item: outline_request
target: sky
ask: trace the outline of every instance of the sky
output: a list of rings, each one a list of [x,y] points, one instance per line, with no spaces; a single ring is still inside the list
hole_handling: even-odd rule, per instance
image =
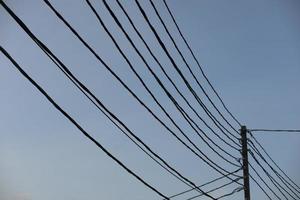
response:
[[[168,4],[187,40],[190,44],[208,77],[230,110],[247,128],[294,129],[300,128],[300,95],[299,91],[300,79],[300,2],[296,0],[261,0],[243,1],[191,0],[187,1],[167,0]],[[5,56],[0,55],[0,95],[0,200],[42,200],[119,199],[162,199],[156,194],[127,173],[89,141],[44,98],[25,78],[21,76]],[[72,34],[43,2],[35,0],[25,1],[11,0],[5,2],[24,22],[40,40],[46,44],[97,97],[151,147],[183,174],[199,185],[220,176],[179,143],[142,107]],[[146,156],[127,138],[118,131],[63,75],[13,20],[1,6],[0,11],[0,43],[33,78],[76,120],[103,145],[130,168],[165,194],[169,196],[189,188],[171,176]],[[162,119],[175,130],[173,126],[143,87],[119,53],[84,1],[64,1],[52,0],[51,2],[104,60],[136,93]],[[91,1],[141,77],[176,121],[210,158],[227,169],[233,171],[234,167],[218,157],[194,133],[170,102],[108,13],[101,1]],[[256,137],[279,165],[300,185],[299,167],[300,135],[287,133],[255,133]],[[186,88],[154,37],[133,0],[121,1],[155,54],[179,87],[210,126],[214,126]],[[162,1],[156,0],[154,2],[179,46],[203,86],[216,104],[235,127],[239,128],[226,112],[208,86],[180,37]],[[181,60],[158,20],[148,0],[140,0],[142,5],[179,67],[213,114],[218,115],[198,87]],[[136,35],[115,1],[111,0],[109,4],[150,65],[183,106],[184,104]],[[240,154],[222,143],[197,120],[200,125],[222,148],[236,156]],[[255,185],[251,180],[252,199],[267,199]],[[237,185],[213,193],[216,197],[232,191]],[[236,200],[244,198],[241,192],[227,199]],[[225,180],[204,189],[208,190],[226,182]],[[179,199],[197,194],[195,191]]]

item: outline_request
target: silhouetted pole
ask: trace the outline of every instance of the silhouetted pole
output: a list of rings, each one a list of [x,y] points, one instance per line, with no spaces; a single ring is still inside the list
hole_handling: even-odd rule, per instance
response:
[[[248,159],[248,155],[247,138],[247,130],[246,126],[241,126],[241,134],[242,152],[243,167],[243,171],[244,189],[244,194],[245,200],[250,200],[250,191],[249,176]]]

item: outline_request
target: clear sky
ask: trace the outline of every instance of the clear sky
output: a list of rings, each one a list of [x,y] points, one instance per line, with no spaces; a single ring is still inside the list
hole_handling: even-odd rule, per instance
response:
[[[258,128],[287,129],[300,128],[300,95],[299,91],[300,79],[300,2],[296,0],[258,0],[246,1],[230,0],[226,1],[208,0],[168,0],[169,5],[175,16],[178,23],[209,78],[234,115],[250,129]],[[17,72],[5,57],[0,55],[0,129],[0,200],[66,200],[99,199],[115,200],[124,199],[162,199],[128,174],[89,141],[68,121],[26,80]],[[9,0],[5,2],[25,23],[72,71],[81,80],[124,122],[151,147],[186,176],[199,185],[220,176],[182,146],[146,112],[76,38],[66,28],[42,1]],[[165,194],[170,195],[183,191],[188,188],[165,172],[142,153],[103,116],[62,74],[18,26],[4,9],[0,6],[0,43],[49,94],[87,130],[115,155],[138,174]],[[169,125],[174,128],[147,93],[118,52],[84,1],[74,0],[51,0],[52,3],[92,46],[112,69]],[[115,24],[100,0],[92,2],[126,54],[154,93],[175,119],[197,143],[209,157],[227,169],[231,170],[236,169],[218,157],[197,137],[180,116]],[[300,135],[294,134],[256,133],[256,137],[264,146],[277,163],[300,185]],[[212,124],[188,91],[176,73],[146,24],[133,0],[129,0],[122,3],[153,50],[176,83],[197,109],[203,118]],[[183,64],[163,29],[148,1],[140,0],[143,6],[175,60],[205,103],[209,105]],[[220,108],[220,104],[207,85],[179,36],[161,0],[154,0],[156,5],[200,81]],[[109,4],[115,12],[147,60],[172,93],[176,94],[132,29],[114,0],[108,0]],[[251,186],[253,199],[267,199],[251,181]],[[211,137],[226,150],[236,156],[240,156],[210,133]],[[236,187],[230,187],[213,194],[218,196],[231,191]],[[243,199],[242,192],[228,199]],[[207,131],[198,119],[201,128]],[[240,128],[231,120],[237,129]]]

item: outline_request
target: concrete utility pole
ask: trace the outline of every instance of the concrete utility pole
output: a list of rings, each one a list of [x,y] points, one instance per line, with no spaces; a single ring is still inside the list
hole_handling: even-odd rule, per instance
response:
[[[241,135],[242,151],[243,168],[243,172],[244,188],[244,194],[245,200],[250,200],[250,191],[249,176],[248,159],[248,155],[247,138],[247,130],[246,126],[241,126],[241,130],[240,131]]]

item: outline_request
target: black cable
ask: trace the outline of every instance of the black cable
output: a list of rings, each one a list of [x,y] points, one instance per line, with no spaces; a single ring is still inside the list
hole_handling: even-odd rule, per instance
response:
[[[249,139],[248,138],[248,143],[252,150],[262,159],[279,179],[299,200],[300,198],[300,197],[296,192],[300,193],[299,192],[299,191],[283,177],[278,173],[278,171],[273,168],[274,167],[270,165],[264,157],[259,151],[255,144]]]
[[[41,46],[48,51],[47,53],[51,54],[51,58],[52,56],[59,64],[63,69],[69,76],[66,77],[70,78],[71,77],[79,86],[83,88],[83,90],[87,92],[88,94],[92,96],[95,101],[107,112],[120,124],[137,140],[149,151],[156,157],[164,163],[167,167],[173,171],[179,176],[183,179],[191,184],[191,185],[196,186],[196,185],[183,176],[177,171],[173,168],[165,161],[155,153],[146,145],[136,136],[125,126],[122,122],[101,103],[97,97],[96,97],[79,81],[77,79],[61,61],[57,58],[55,56],[52,52],[31,33],[22,21],[16,17],[13,13],[9,13],[12,14],[15,18],[13,19],[17,20],[17,21],[21,27],[28,30],[27,34],[32,34],[30,35],[36,39],[33,39],[36,43],[38,40],[40,48]],[[202,191],[201,191],[202,193],[204,192]]]
[[[152,51],[134,24],[129,16],[126,11],[120,3],[121,2],[117,1],[118,4],[126,16],[130,23],[141,40],[151,55],[159,66],[163,73],[171,83],[177,92],[183,99],[186,103],[192,110],[200,120],[204,123],[206,127],[210,129],[213,133],[215,135],[226,144],[235,149],[239,151],[239,149],[231,145],[212,129],[191,105],[189,102],[178,88],[174,82],[167,73],[162,65],[153,53]],[[125,35],[129,42],[131,43],[133,47],[137,52],[144,61],[142,54],[141,56],[139,52],[132,41],[130,37],[124,29],[122,25],[116,16],[113,11],[109,6],[106,1],[103,1],[105,6],[117,24]],[[227,154],[235,159],[237,158],[235,157],[234,157],[230,154],[227,153],[229,152],[224,152]],[[222,148],[221,149],[224,151]]]
[[[199,87],[201,88],[201,90],[205,95],[211,104],[215,109],[224,121],[230,126],[232,130],[238,133],[239,133],[233,126],[224,116],[220,111],[212,100],[207,93],[201,84],[188,63],[180,50],[177,45],[173,37],[167,27],[164,21],[160,15],[155,5],[152,0],[149,0],[151,4],[151,5],[164,28],[168,36],[171,40],[175,48],[179,54],[185,65],[186,66]]]
[[[300,189],[300,187],[285,173],[279,166],[272,158],[266,150],[254,136],[251,132],[252,131],[249,131],[250,135],[253,139],[259,146],[271,161],[285,176],[287,179],[288,177],[288,181],[289,179],[292,184],[293,182],[293,185],[299,189],[298,191],[297,189],[298,193]]]
[[[176,21],[174,16],[169,8],[168,4],[167,4],[166,0],[163,0],[165,7],[166,5],[167,10],[171,17],[180,35],[190,52],[194,60],[196,61],[197,65],[201,72],[203,76],[206,80],[208,83],[210,87],[216,95],[220,101],[225,110],[229,113],[229,114],[236,122],[239,126],[242,126],[240,122],[237,119],[229,110],[220,96],[213,86],[204,72],[204,71],[201,66],[192,49],[188,43],[179,27],[178,23]]]
[[[255,173],[259,178],[265,185],[265,187],[266,185],[268,189],[280,200],[282,199],[276,194],[276,193],[266,182],[261,176],[252,164],[249,162],[249,165],[250,167]]]
[[[19,19],[20,24],[22,28],[26,29],[29,32],[27,32],[31,37],[38,45],[47,55],[59,68],[76,86],[81,92],[83,89],[83,92],[94,104],[102,112],[107,116],[105,112],[102,110],[103,109],[115,120],[125,128],[130,134],[133,137],[147,149],[148,151],[162,162],[170,169],[177,174],[176,178],[181,178],[185,180],[185,181],[180,180],[186,184],[186,182],[190,183],[186,185],[190,186],[197,186],[183,176],[177,171],[172,167],[164,160],[154,152],[138,137],[122,122],[112,113],[105,107],[99,99],[84,86],[69,70],[48,48],[34,36],[21,20]],[[87,94],[93,97],[92,101],[87,95]],[[127,136],[136,144],[126,133],[124,134]],[[146,153],[143,149],[143,148],[138,145],[142,150]],[[94,100],[98,103],[98,104],[99,105],[95,104]],[[200,190],[201,194],[202,193],[204,192]],[[101,110],[98,105],[101,107],[102,108]],[[159,162],[155,160],[158,164]],[[166,171],[170,172],[169,170]],[[7,9],[9,9],[8,6]],[[148,152],[147,155],[149,155]],[[164,169],[166,169],[165,166]],[[15,15],[14,16],[17,18]]]
[[[0,49],[3,54],[10,60],[18,71],[35,87],[39,90],[54,107],[61,113],[73,124],[82,132],[82,134],[95,144],[98,147],[108,156],[112,159],[125,170],[130,174],[133,176],[146,186],[164,198],[168,198],[166,196],[149,184],[139,176],[131,170],[124,164],[114,156],[104,147],[80,126],[69,114],[65,111],[47,94],[44,89],[35,82],[19,65],[8,53],[7,51],[0,46]],[[0,4],[4,5],[2,0]]]
[[[195,190],[196,188],[203,187],[210,184],[220,180],[231,174],[236,173],[241,170],[241,168],[224,176],[219,177],[206,183],[202,184],[198,186],[184,191],[173,195],[168,197],[170,198],[169,199],[176,197],[189,192]]]
[[[178,67],[174,60],[168,51],[165,45],[159,36],[157,32],[154,27],[149,20],[146,13],[137,0],[135,0],[136,3],[142,15],[149,26],[151,30],[154,34],[157,40],[164,51],[168,57],[174,67],[182,79],[189,90],[195,98],[197,102],[198,102],[205,112],[213,122],[226,136],[229,139],[233,142],[240,146],[240,145],[227,134],[223,131],[223,129],[233,137],[238,140],[239,140],[239,138],[233,134],[220,123],[210,112],[203,103],[199,97],[193,89]]]
[[[257,185],[269,199],[272,200],[272,199],[262,186],[260,185],[256,179],[255,180],[251,174],[249,174],[250,177]]]
[[[217,198],[218,200],[226,197],[231,196],[234,194],[239,192],[243,190],[243,187],[240,187],[236,188],[231,192],[223,195]]]
[[[229,172],[220,166],[215,163],[213,165],[206,160],[190,147],[180,138],[170,129],[142,102],[136,95],[116,74],[101,58],[83,39],[74,29],[56,10],[50,3],[49,1],[45,0],[44,1],[46,4],[56,15],[69,29],[82,43],[103,65],[106,69],[108,69],[111,74],[121,83],[123,87],[125,87],[128,92],[144,107],[168,130],[173,136],[197,156],[212,168],[218,172],[223,175],[225,175],[225,174],[214,166],[215,165],[227,173],[229,173]],[[205,154],[201,154],[207,159],[210,160]],[[232,179],[228,177],[231,181]]]
[[[209,147],[209,148],[224,160],[229,163],[237,167],[241,167],[240,166],[230,161],[224,157],[209,144],[203,137],[193,126],[190,122],[191,121],[204,136],[212,143],[224,152],[225,152],[230,155],[231,155],[222,148],[217,144],[209,137],[207,135],[189,116],[182,108],[175,99],[166,88],[164,85],[155,73],[151,68],[143,56],[136,47],[134,43],[133,42],[120,23],[118,23],[118,24],[122,31],[144,63],[150,72],[169,98],[173,103],[180,113],[186,120],[196,133]],[[178,129],[182,134],[182,131],[165,109],[158,101],[155,96],[151,91],[143,80],[138,73],[137,73],[132,64],[122,50],[111,33],[110,32],[105,24],[93,6],[89,1],[90,0],[86,0],[87,3],[89,7],[92,11],[98,20],[98,21],[101,25],[101,26],[109,36],[118,50],[119,52],[126,61],[130,68],[140,81],[144,87],[156,103],[161,109],[165,114]],[[110,13],[112,12],[105,1],[103,1],[104,4]],[[115,17],[115,21],[120,22]],[[233,157],[236,159],[238,158]]]
[[[287,132],[300,133],[300,130],[298,129],[251,129],[248,131],[253,132]]]
[[[234,183],[234,181],[230,181],[232,182],[229,182],[213,189],[210,190],[206,193],[210,193],[216,191],[225,187]],[[200,195],[196,195],[191,197],[185,200],[190,200],[203,196],[203,194],[198,194]],[[216,199],[220,199],[226,196],[220,196],[222,197],[219,197]],[[238,178],[236,179],[237,181],[241,179],[242,178]],[[232,195],[231,193],[233,192],[229,193]],[[227,196],[229,196],[228,194]]]
[[[284,190],[286,194],[287,194],[291,197],[296,200],[296,198],[291,195],[288,191],[285,191],[287,190],[273,178],[270,174],[262,165],[258,160],[252,151],[249,150],[249,152],[251,156],[264,172],[273,184],[278,190],[285,198],[286,199],[288,200],[287,196],[286,196],[282,190]]]

